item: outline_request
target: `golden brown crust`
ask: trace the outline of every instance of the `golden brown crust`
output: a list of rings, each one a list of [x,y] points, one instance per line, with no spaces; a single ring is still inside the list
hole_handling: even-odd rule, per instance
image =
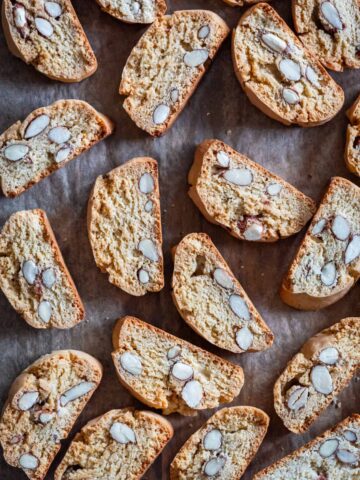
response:
[[[350,172],[354,173],[355,175],[360,176],[360,94],[347,112],[347,115],[350,121],[350,123],[347,128],[346,141],[345,151],[344,156],[346,165]]]

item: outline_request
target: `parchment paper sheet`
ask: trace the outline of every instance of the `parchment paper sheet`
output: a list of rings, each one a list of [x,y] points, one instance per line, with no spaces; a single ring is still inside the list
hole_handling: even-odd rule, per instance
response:
[[[100,387],[79,419],[69,439],[90,419],[111,409],[132,405],[144,409],[117,381],[111,358],[111,331],[115,320],[126,314],[131,314],[237,363],[241,364],[245,372],[245,386],[233,405],[252,405],[264,409],[271,417],[270,429],[262,446],[243,479],[250,480],[254,473],[303,444],[359,409],[360,382],[353,381],[340,397],[341,407],[330,406],[307,433],[301,436],[289,433],[274,412],[272,390],[274,382],[289,360],[309,337],[345,317],[359,314],[359,284],[341,301],[320,312],[299,312],[283,304],[277,294],[280,282],[305,231],[289,239],[267,245],[239,241],[205,220],[187,195],[187,173],[192,163],[195,146],[206,138],[219,138],[290,182],[319,201],[331,175],[341,175],[359,184],[359,179],[349,173],[344,166],[343,157],[347,121],[345,112],[359,92],[360,71],[348,71],[333,76],[345,88],[346,98],[345,107],[335,119],[324,126],[310,129],[288,128],[268,118],[251,105],[238,83],[232,68],[229,37],[196,92],[171,130],[163,138],[153,139],[134,125],[122,108],[118,88],[121,73],[128,55],[145,28],[124,24],[103,13],[94,0],[74,0],[74,5],[100,63],[96,74],[79,84],[63,84],[49,80],[10,54],[0,33],[0,126],[1,132],[34,109],[62,98],[79,98],[87,101],[116,122],[116,132],[108,139],[16,199],[0,198],[0,226],[15,211],[39,207],[47,212],[61,249],[86,307],[86,321],[69,331],[40,331],[28,326],[12,309],[4,296],[0,293],[0,402],[4,403],[10,383],[26,366],[42,355],[56,349],[74,348],[83,350],[97,357],[104,365],[104,378]],[[87,238],[86,211],[88,195],[96,177],[134,157],[144,155],[153,156],[159,163],[166,274],[166,286],[162,292],[139,298],[131,297],[111,285],[95,265]],[[186,234],[196,231],[209,234],[275,334],[275,344],[267,352],[232,355],[213,347],[187,327],[175,309],[170,296],[172,266],[170,248]],[[193,418],[170,415],[176,436],[144,477],[149,480],[167,479],[171,460],[182,444],[215,411],[206,411]],[[214,10],[234,28],[243,9],[229,7],[220,0],[169,0],[169,13],[175,9],[200,8]],[[2,480],[26,479],[21,471],[7,466],[1,455],[0,476]],[[291,25],[290,0],[274,0],[273,5]],[[64,445],[54,465],[61,459],[65,451]],[[53,467],[47,479],[53,478]]]

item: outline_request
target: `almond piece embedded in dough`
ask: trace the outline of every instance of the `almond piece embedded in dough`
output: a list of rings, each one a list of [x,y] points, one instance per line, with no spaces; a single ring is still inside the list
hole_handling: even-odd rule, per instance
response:
[[[123,369],[127,372],[135,376],[137,376],[141,374],[142,370],[142,364],[140,358],[134,353],[129,352],[125,352],[121,355],[120,359],[120,363]]]
[[[117,442],[121,444],[136,443],[136,436],[134,430],[127,425],[123,423],[119,422],[114,422],[111,427],[109,432],[111,437]]]
[[[333,384],[331,376],[327,367],[322,365],[318,365],[313,367],[310,374],[311,381],[314,388],[317,392],[326,395],[332,393],[333,389]]]

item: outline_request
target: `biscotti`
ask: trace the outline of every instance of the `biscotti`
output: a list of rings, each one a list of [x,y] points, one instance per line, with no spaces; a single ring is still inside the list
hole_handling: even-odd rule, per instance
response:
[[[298,232],[309,221],[316,209],[315,202],[282,179],[233,149],[219,140],[206,140],[197,148],[193,165],[189,173],[188,181],[191,185],[189,195],[206,219],[225,228],[230,234],[239,239],[253,241],[270,242],[287,237]]]
[[[174,269],[172,281],[172,294],[174,302],[181,316],[196,332],[215,345],[235,353],[241,353],[245,351],[259,351],[271,347],[273,340],[273,335],[248,297],[246,293],[213,243],[208,235],[201,233],[194,233],[186,236],[174,249]]]
[[[287,456],[261,471],[253,477],[253,480],[303,480],[307,479],[316,480],[358,480],[360,477],[360,466],[359,462],[360,448],[360,415],[354,414],[323,434]]]
[[[42,357],[23,371],[12,385],[1,416],[0,425],[0,442],[2,446],[6,462],[15,467],[21,468],[31,480],[43,480],[49,468],[61,446],[61,441],[67,437],[75,422],[101,381],[102,375],[102,368],[100,363],[93,357],[83,352],[72,350],[54,351]]]
[[[294,356],[276,382],[274,388],[274,405],[277,413],[288,429],[295,433],[304,433],[322,412],[347,385],[360,366],[360,318],[350,317],[322,331],[307,341],[298,354]]]
[[[197,480],[201,478],[218,477],[224,480],[236,480],[240,479],[260,446],[268,429],[269,418],[262,410],[252,407],[242,406],[221,409],[214,415],[197,431],[189,438],[177,454],[170,466],[170,480]]]
[[[241,18],[233,33],[232,53],[235,72],[242,86],[250,101],[268,116],[286,125],[296,124],[305,127],[310,127],[325,123],[333,118],[340,110],[344,101],[344,93],[340,86],[334,81],[316,58],[306,50],[300,41],[293,33],[284,21],[270,5],[264,3],[260,3],[249,9]]]
[[[110,282],[130,294],[137,296],[143,295],[149,292],[156,292],[162,289],[164,284],[160,200],[159,196],[158,169],[156,160],[148,157],[134,158],[103,176],[98,177],[90,197],[88,207],[88,234],[95,261],[100,270],[108,274]]]
[[[120,480],[139,480],[161,452],[173,436],[173,430],[171,424],[164,418],[157,414],[147,411],[137,411],[131,408],[127,408],[119,410],[112,410],[97,418],[87,423],[75,437],[55,473],[54,480],[82,480],[87,479]]]
[[[0,170],[1,190],[6,197],[15,197],[72,160],[112,133],[113,129],[112,122],[106,117],[98,112],[86,102],[77,100],[60,100],[48,106],[37,109],[28,115],[24,121],[18,121],[6,130],[0,137]]]
[[[317,211],[284,280],[280,290],[280,294],[283,301],[292,307],[305,310],[315,310],[331,305],[343,297],[357,281],[360,276],[360,188],[344,178],[333,177]]]
[[[236,6],[241,7],[249,5],[260,2],[262,0],[224,0],[224,2],[231,6]],[[272,0],[267,0],[270,1]]]
[[[122,21],[128,23],[148,24],[154,22],[157,17],[160,17],[165,14],[167,7],[165,0],[95,0],[105,12]]]
[[[164,16],[157,19],[148,29],[133,49],[124,68],[120,85],[120,94],[128,96],[124,101],[123,107],[137,126],[155,137],[162,134],[171,126],[186,104],[229,31],[228,27],[222,19],[214,13],[206,10],[192,10],[190,11],[176,11],[170,16]]]
[[[332,0],[328,1],[300,0],[292,0],[292,6],[294,25],[300,39],[306,47],[309,50],[322,62],[325,67],[337,71],[343,71],[344,68],[360,68],[360,4],[358,0]]]
[[[92,75],[97,70],[97,60],[79,21],[70,0],[43,1],[33,0],[23,0],[19,2],[11,0],[3,0],[2,7],[2,22],[6,40],[11,53],[29,64],[33,65],[35,69],[52,79],[64,82],[78,82]]]
[[[348,110],[347,115],[350,121],[350,123],[347,128],[347,134],[345,152],[345,162],[349,170],[356,175],[360,177],[360,95],[359,95],[352,107]]]
[[[213,408],[231,401],[239,394],[244,382],[244,377],[242,368],[193,345],[134,317],[128,316],[118,320],[113,332],[113,346],[115,350],[112,354],[114,363],[120,382],[138,399],[150,407],[162,409],[164,414],[178,412],[184,415],[195,415],[198,410]]]
[[[11,215],[5,224],[0,235],[0,287],[12,306],[24,319],[30,325],[36,328],[57,328],[64,329],[72,327],[84,319],[84,308],[72,279],[68,271],[45,212],[39,209],[34,210],[20,211]]]

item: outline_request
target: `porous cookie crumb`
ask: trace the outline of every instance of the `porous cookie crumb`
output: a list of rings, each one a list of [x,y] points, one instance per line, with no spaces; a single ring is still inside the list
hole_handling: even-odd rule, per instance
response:
[[[137,23],[146,24],[154,22],[156,18],[162,16],[166,11],[167,6],[165,0],[96,0],[103,10],[118,19],[128,23]]]
[[[360,366],[360,318],[350,317],[322,331],[307,341],[299,352],[288,364],[284,371],[276,382],[274,388],[274,403],[275,409],[287,428],[295,433],[304,433],[322,412],[337,396],[348,384],[354,374]]]
[[[96,359],[83,352],[72,350],[64,350],[51,353],[42,357],[26,369],[14,382],[12,386],[0,420],[0,441],[3,448],[5,460],[14,467],[22,468],[25,474],[32,480],[43,480],[50,466],[61,446],[61,441],[66,438],[75,422],[101,381],[102,373],[102,367]]]
[[[119,480],[139,480],[171,439],[173,432],[171,424],[161,416],[151,412],[143,411],[138,411],[128,408],[120,410],[112,410],[86,424],[75,437],[55,473],[54,480],[82,480],[86,479]]]
[[[196,332],[215,345],[235,353],[241,353],[247,351],[259,351],[270,347],[273,341],[273,335],[248,297],[246,293],[215,246],[207,235],[202,233],[194,233],[186,236],[174,249],[174,269],[172,281],[173,295],[174,302],[181,316]]]
[[[161,290],[164,285],[161,218],[157,161],[148,157],[142,157],[133,159],[96,180],[94,188],[90,196],[88,208],[88,233],[96,264],[101,270],[109,275],[109,281],[126,292],[137,296]]]
[[[345,162],[349,170],[356,175],[360,177],[360,95],[354,103],[352,107],[348,110],[347,115],[350,121],[347,130],[347,134],[345,152]]]
[[[75,286],[65,264],[45,212],[37,208],[37,210],[21,211],[10,216],[3,228],[0,235],[0,287],[13,307],[24,319],[27,323],[36,328],[59,328],[63,329],[72,327],[84,319],[84,308]]]
[[[239,394],[244,382],[244,377],[242,368],[163,331],[136,318],[127,316],[117,322],[113,332],[113,345],[115,350],[112,354],[115,367],[120,381],[133,395],[144,403],[154,408],[162,409],[164,414],[178,412],[184,415],[195,415],[199,410],[217,407],[221,404],[230,402]]]
[[[43,1],[37,0],[22,0],[18,2],[11,0],[4,0],[2,6],[2,19],[5,36],[10,50],[15,56],[19,57],[28,64],[32,64],[38,71],[53,79],[65,82],[78,82],[91,75],[97,70],[97,60],[79,21],[70,0]]]

